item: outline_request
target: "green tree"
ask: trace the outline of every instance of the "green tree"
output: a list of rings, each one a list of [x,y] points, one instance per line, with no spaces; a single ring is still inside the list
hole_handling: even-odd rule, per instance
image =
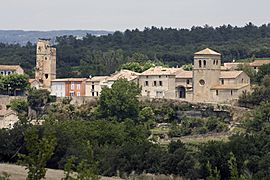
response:
[[[18,74],[10,74],[12,75],[4,76],[0,76],[0,86],[2,93],[4,93],[10,95],[17,95],[16,93],[20,91],[23,92],[29,87],[28,77],[24,75]]]
[[[210,161],[208,161],[206,166],[209,174],[206,179],[207,180],[220,180],[221,176],[220,178],[220,172],[217,168],[216,166],[214,169],[213,169],[210,163],[208,162]]]
[[[27,179],[32,180],[39,180],[43,178],[45,178],[46,171],[45,167],[47,162],[51,157],[53,154],[56,144],[56,140],[55,136],[51,130],[47,129],[44,130],[43,134],[39,134],[38,129],[34,127],[28,130],[25,135],[25,145],[28,152],[28,154],[20,154],[18,155],[21,160],[18,162],[22,165],[26,166],[27,171],[28,169],[28,174]]]
[[[122,121],[126,118],[128,118],[137,119],[139,112],[139,102],[138,97],[141,91],[139,87],[136,83],[132,82],[128,82],[127,79],[120,79],[113,83],[112,88],[110,88],[106,87],[102,89],[101,95],[99,101],[98,111],[101,117],[105,118],[106,117],[111,117],[115,118],[120,121]]]
[[[36,90],[38,89],[31,89],[27,98],[28,103],[31,108],[37,112],[37,115],[39,115],[42,111],[46,104],[50,102],[50,92],[46,90],[42,89]]]
[[[237,180],[239,179],[237,167],[237,162],[235,157],[233,153],[231,152],[229,153],[230,157],[228,161],[228,163],[230,171],[230,180]]]

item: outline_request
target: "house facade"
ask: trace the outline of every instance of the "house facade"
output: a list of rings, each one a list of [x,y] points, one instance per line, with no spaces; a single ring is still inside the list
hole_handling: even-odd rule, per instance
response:
[[[0,65],[0,75],[7,76],[5,75],[16,74],[24,74],[24,70],[22,69],[20,65]]]
[[[56,79],[51,82],[51,95],[53,95],[57,97],[66,97],[81,96],[85,96],[85,92],[86,78],[67,78],[65,79]]]

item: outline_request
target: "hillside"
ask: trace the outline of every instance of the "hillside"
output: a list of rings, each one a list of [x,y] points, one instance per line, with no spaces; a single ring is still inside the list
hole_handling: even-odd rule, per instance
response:
[[[133,30],[127,30],[124,32],[117,31],[112,34],[101,36],[88,35],[82,39],[79,39],[74,36],[61,36],[56,38],[57,58],[57,77],[89,77],[89,75],[107,75],[119,69],[122,64],[129,62],[133,62],[160,61],[170,66],[180,66],[184,64],[193,62],[193,53],[204,48],[208,47],[221,53],[223,62],[229,62],[233,60],[244,59],[254,57],[261,58],[270,56],[270,25],[263,25],[258,27],[250,23],[243,27],[234,27],[230,25],[226,25],[214,28],[209,26],[199,27],[193,27],[189,29],[155,28],[157,27],[146,28],[142,31],[137,29]],[[30,76],[33,76],[33,71],[35,64],[35,45],[31,44],[24,45],[26,46],[0,44],[0,64],[21,64],[22,66]]]
[[[39,37],[40,38],[52,39],[52,42],[54,42],[56,38],[56,37],[61,36],[67,35],[67,36],[71,35],[80,38],[84,37],[87,34],[91,34],[95,36],[107,35],[107,34],[112,33],[114,32],[99,30],[101,31],[87,30],[65,30],[45,31],[32,31],[14,30],[0,30],[0,43],[17,44],[25,45],[27,42],[36,43]]]

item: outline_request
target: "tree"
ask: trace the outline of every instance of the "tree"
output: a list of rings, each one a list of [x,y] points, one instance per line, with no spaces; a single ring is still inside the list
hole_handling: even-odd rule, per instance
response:
[[[236,159],[233,153],[231,152],[230,151],[230,156],[228,162],[229,167],[230,171],[230,180],[237,180],[239,179],[237,167]]]
[[[39,134],[38,129],[34,127],[28,130],[25,135],[25,145],[28,152],[28,154],[20,154],[18,155],[21,160],[19,161],[21,165],[25,165],[27,170],[28,168],[28,174],[27,179],[32,180],[39,180],[43,178],[45,178],[46,171],[45,167],[47,162],[53,154],[56,144],[56,139],[54,134],[49,129],[45,129],[43,133],[44,134]]]
[[[21,92],[23,92],[29,87],[28,78],[27,76],[19,74],[11,74],[7,76],[0,76],[0,88],[2,92],[3,93],[9,95],[17,95],[16,93],[20,91]]]
[[[139,87],[136,83],[132,82],[128,82],[127,79],[120,79],[113,83],[112,88],[110,88],[106,87],[102,89],[101,95],[99,101],[98,111],[100,116],[104,118],[112,117],[118,119],[116,120],[122,121],[126,118],[128,118],[137,119],[139,111],[139,102],[138,97],[141,91]]]
[[[27,98],[28,103],[31,109],[35,110],[37,113],[38,116],[42,111],[45,105],[50,102],[50,92],[44,89],[38,89],[40,90],[35,89],[31,89]]]

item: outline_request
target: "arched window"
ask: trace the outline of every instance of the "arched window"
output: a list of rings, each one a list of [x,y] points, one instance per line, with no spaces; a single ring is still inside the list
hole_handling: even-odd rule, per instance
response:
[[[216,64],[216,60],[213,60],[213,65],[215,65]]]
[[[218,60],[216,60],[216,65],[218,65]]]
[[[203,63],[204,63],[204,67],[206,67],[206,60],[204,60]]]
[[[201,68],[202,67],[202,63],[200,59],[199,61],[199,67]]]

